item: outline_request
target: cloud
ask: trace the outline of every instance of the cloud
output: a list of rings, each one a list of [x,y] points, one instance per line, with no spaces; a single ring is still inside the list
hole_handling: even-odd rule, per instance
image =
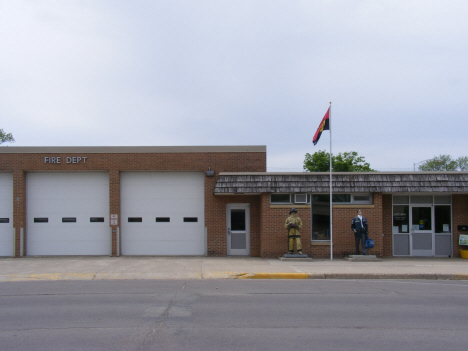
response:
[[[13,133],[18,145],[211,145],[263,144],[268,146],[268,167],[301,170],[304,153],[328,147],[327,131],[318,145],[314,149],[311,139],[329,104],[332,100],[333,152],[358,151],[375,168],[412,169],[413,162],[442,153],[457,155],[468,146],[463,133],[468,108],[466,98],[468,73],[465,68],[468,56],[466,11],[468,7],[463,1],[414,1],[215,1],[193,2],[188,1],[119,3],[108,1],[31,2],[27,1],[4,2],[0,4],[0,39],[3,53],[0,58],[0,113],[3,129]]]

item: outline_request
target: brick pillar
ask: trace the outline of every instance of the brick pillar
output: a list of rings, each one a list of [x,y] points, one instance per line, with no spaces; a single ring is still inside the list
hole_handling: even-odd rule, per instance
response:
[[[383,195],[383,235],[384,233],[383,242],[383,257],[389,257],[393,256],[393,246],[392,248],[393,243],[392,238],[393,233],[392,204],[392,195],[385,194],[387,195]]]
[[[15,229],[15,257],[20,257],[21,250],[20,243],[21,238],[20,237],[21,229],[23,229],[24,236],[23,249],[23,253],[26,254],[26,216],[25,218],[26,210],[26,180],[25,173],[21,170],[15,170],[13,173],[13,226]]]
[[[383,198],[382,193],[374,193],[373,196],[374,212],[373,210],[371,216],[373,221],[369,224],[373,227],[373,231],[375,234],[370,233],[373,237],[375,247],[374,248],[374,253],[378,256],[382,257],[384,254],[384,236],[381,234],[384,234],[384,229],[383,206]]]
[[[459,251],[460,247],[459,242],[459,234],[468,234],[468,232],[462,232],[458,230],[458,225],[468,225],[468,195],[464,194],[453,194],[452,197],[452,208],[453,220],[452,218],[453,226],[452,232],[453,234],[453,257],[460,257],[460,253]]]
[[[260,235],[260,241],[259,245],[260,257],[265,258],[265,254],[268,249],[267,248],[268,235],[267,230],[267,218],[269,211],[269,203],[270,193],[266,194],[260,194],[260,223],[259,227]]]
[[[111,255],[116,257],[118,253],[117,251],[118,247],[117,242],[117,232],[120,227],[121,220],[120,207],[120,170],[110,170],[109,173],[109,187],[110,209],[110,215],[117,214],[118,218],[117,225],[110,225],[112,229],[112,251]]]

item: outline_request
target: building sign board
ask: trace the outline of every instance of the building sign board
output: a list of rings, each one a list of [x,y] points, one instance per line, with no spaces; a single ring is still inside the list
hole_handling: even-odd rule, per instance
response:
[[[85,164],[88,157],[84,156],[78,156],[68,157],[68,156],[63,158],[59,156],[56,157],[46,156],[44,158],[44,163],[47,164],[60,164],[64,162],[68,164],[76,164],[83,163]]]

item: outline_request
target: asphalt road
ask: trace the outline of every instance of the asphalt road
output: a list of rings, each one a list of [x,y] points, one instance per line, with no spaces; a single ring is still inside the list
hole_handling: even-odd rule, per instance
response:
[[[261,350],[372,350],[466,350],[466,331],[468,312],[468,281],[316,280],[178,280],[128,281],[61,281],[39,282],[0,282],[0,350]]]

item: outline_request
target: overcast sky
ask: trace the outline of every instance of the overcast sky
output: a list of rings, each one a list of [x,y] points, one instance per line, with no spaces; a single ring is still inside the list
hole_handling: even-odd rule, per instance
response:
[[[244,1],[240,0],[192,1],[99,1],[40,1],[0,0],[0,128],[12,133],[16,140],[11,146],[267,145],[268,171],[301,171],[305,154],[329,149],[329,132],[325,131],[315,148],[311,140],[331,101],[332,152],[358,151],[374,169],[385,171],[411,171],[414,163],[437,155],[468,156],[468,0],[342,1]]]

